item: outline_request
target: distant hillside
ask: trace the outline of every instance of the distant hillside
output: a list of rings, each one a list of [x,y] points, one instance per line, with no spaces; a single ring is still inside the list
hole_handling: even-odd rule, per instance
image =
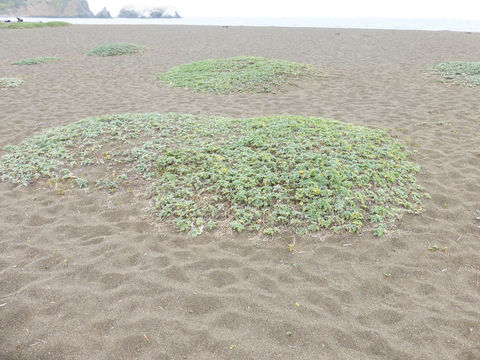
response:
[[[92,17],[93,15],[89,8],[87,0],[0,0],[0,14],[5,15],[24,17]]]

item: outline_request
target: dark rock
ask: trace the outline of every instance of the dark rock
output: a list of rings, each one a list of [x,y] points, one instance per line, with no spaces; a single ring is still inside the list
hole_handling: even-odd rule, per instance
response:
[[[133,5],[128,5],[123,7],[120,11],[118,15],[119,18],[180,18],[180,16],[174,8],[170,7],[140,8]]]
[[[110,18],[112,17],[109,11],[104,7],[102,10],[97,13],[94,17],[97,18]]]
[[[120,18],[141,18],[143,17],[142,14],[137,11],[132,8],[134,7],[126,6],[128,7],[123,7],[120,11],[117,17]]]

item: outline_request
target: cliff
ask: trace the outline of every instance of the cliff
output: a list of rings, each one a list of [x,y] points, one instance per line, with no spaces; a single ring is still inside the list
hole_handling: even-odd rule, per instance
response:
[[[0,0],[0,14],[13,16],[26,17],[92,17],[93,15],[89,8],[87,0]]]

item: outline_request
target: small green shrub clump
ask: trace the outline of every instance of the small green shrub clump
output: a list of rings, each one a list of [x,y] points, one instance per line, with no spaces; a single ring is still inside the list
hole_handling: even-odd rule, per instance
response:
[[[236,231],[259,231],[271,235],[281,231],[294,231],[300,234],[328,229],[356,232],[367,223],[374,227],[375,234],[382,235],[391,222],[406,212],[417,213],[422,211],[421,200],[424,195],[414,179],[419,168],[407,159],[409,152],[384,132],[321,118],[294,116],[280,116],[237,119],[208,116],[153,113],[112,115],[91,118],[48,130],[16,145],[7,146],[0,162],[0,180],[26,185],[46,178],[55,181],[71,181],[72,186],[87,187],[90,183],[111,193],[134,182],[136,189],[145,184],[145,194],[151,198],[152,212],[157,219],[175,224],[178,229],[196,236],[205,230],[227,226]],[[92,166],[101,167],[102,171],[91,171]],[[102,174],[102,178],[92,178],[92,174]]]
[[[20,86],[24,81],[22,79],[16,78],[0,78],[0,89],[2,90],[6,90],[6,89]]]
[[[85,54],[91,56],[93,55],[105,57],[108,56],[115,56],[133,54],[142,51],[146,47],[130,43],[112,43],[103,45],[96,48],[92,49]]]
[[[20,60],[12,63],[12,65],[27,65],[42,64],[47,63],[58,60],[60,59],[57,57],[35,57],[33,58],[29,58]]]
[[[210,59],[176,66],[157,77],[167,86],[187,88],[194,91],[207,92],[213,92],[221,94],[227,94],[236,92],[257,93],[268,93],[279,89],[286,85],[290,85],[296,80],[303,78],[321,76],[321,72],[312,66],[281,60],[270,59],[261,57],[242,56],[224,59]]]
[[[445,82],[450,82],[461,85],[471,87],[480,86],[480,62],[466,62],[458,61],[456,62],[451,62],[441,63],[433,66],[429,68],[430,73],[440,75]]]
[[[70,23],[61,21],[53,21],[49,22],[16,22],[6,23],[0,22],[0,28],[11,29],[28,29],[35,28],[52,27],[56,27],[67,26],[71,25]]]

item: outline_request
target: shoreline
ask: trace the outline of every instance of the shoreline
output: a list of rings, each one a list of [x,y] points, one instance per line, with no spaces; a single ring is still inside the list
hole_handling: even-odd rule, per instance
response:
[[[144,19],[122,18],[93,18],[37,17],[25,17],[25,21],[50,21],[54,20],[71,22],[80,25],[181,25],[224,26],[265,27],[312,28],[337,29],[361,29],[384,30],[410,30],[433,31],[476,32],[480,32],[480,20],[464,19],[392,18],[299,18],[294,17],[264,18],[260,17],[256,18],[235,18],[199,17]],[[16,17],[10,16],[4,16],[0,15],[0,18],[4,17],[13,19]]]

